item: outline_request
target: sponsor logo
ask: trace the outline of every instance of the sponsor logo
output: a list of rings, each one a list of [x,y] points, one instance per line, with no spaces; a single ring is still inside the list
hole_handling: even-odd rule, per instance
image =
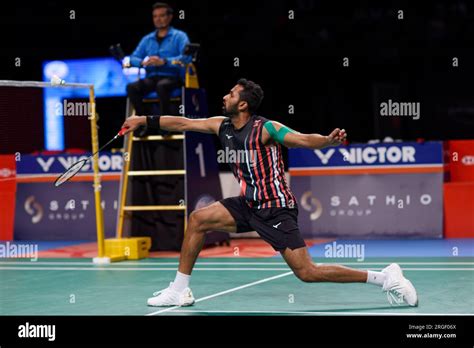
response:
[[[30,196],[25,200],[24,207],[24,208],[27,214],[31,216],[31,221],[34,225],[35,224],[40,222],[43,216],[43,207],[37,202],[36,201],[34,196]]]
[[[44,158],[40,157],[35,158],[36,162],[41,168],[42,172],[46,173],[51,172],[61,172],[67,169],[73,164],[78,161],[89,157],[87,154],[82,156],[68,156],[48,157]],[[101,155],[98,159],[99,169],[101,172],[106,171],[121,171],[123,166],[123,157],[120,155]],[[82,171],[88,171],[92,170],[92,161],[87,162],[81,170]],[[58,163],[61,166],[58,169]]]
[[[358,217],[371,215],[373,210],[378,206],[386,206],[393,207],[397,209],[402,209],[408,207],[414,203],[418,203],[424,206],[432,204],[432,195],[425,193],[417,196],[411,195],[398,196],[393,194],[381,195],[351,195],[344,198],[338,195],[333,195],[329,197],[329,202],[327,202],[329,216],[334,217],[343,216]],[[310,212],[310,220],[314,221],[321,217],[323,210],[323,205],[319,199],[313,196],[312,191],[306,191],[301,198],[301,205],[305,211]]]
[[[353,148],[348,149],[346,148],[330,149],[324,152],[320,150],[314,150],[315,155],[320,159],[322,164],[328,164],[332,156],[338,151],[343,156],[344,160],[350,164],[372,164],[377,162],[382,164],[386,163],[390,164],[405,163],[415,163],[416,161],[415,154],[416,156],[416,149],[412,146],[390,146],[386,147],[375,147]]]
[[[16,175],[15,174],[15,170],[13,170],[9,168],[1,168],[0,171],[0,177],[5,178]]]
[[[93,206],[93,202],[85,199],[81,200],[70,199],[60,202],[57,200],[52,200],[43,205],[47,207],[44,209],[42,204],[37,202],[35,196],[30,196],[25,200],[24,207],[27,214],[31,216],[31,222],[35,224],[39,223],[44,217],[46,208],[47,210],[47,220],[54,220],[65,221],[74,220],[81,220],[85,218],[88,211],[90,211],[89,206]],[[107,208],[117,210],[118,205],[118,201],[114,200],[112,204],[107,204],[105,200],[100,203],[104,212]]]
[[[462,157],[461,161],[464,165],[469,166],[474,165],[474,156],[471,155],[467,155]]]
[[[301,202],[301,206],[302,206],[304,210],[311,212],[310,217],[311,220],[317,220],[321,215],[323,210],[321,202],[317,198],[313,196],[311,191],[307,191],[302,195]]]

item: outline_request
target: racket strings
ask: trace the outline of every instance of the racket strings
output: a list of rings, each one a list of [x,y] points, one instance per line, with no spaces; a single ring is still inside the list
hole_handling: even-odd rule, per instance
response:
[[[118,134],[116,135],[104,145],[97,150],[96,152],[92,154],[89,158],[81,160],[75,163],[70,167],[67,170],[67,171],[62,174],[55,180],[54,185],[56,187],[68,181],[80,171],[87,161],[88,161],[116,139],[120,136],[123,136],[125,132],[127,129],[126,128],[122,128]]]
[[[70,179],[80,171],[87,161],[88,160],[84,159],[72,165],[69,169],[56,179],[55,184],[54,184],[56,187],[66,182]]]

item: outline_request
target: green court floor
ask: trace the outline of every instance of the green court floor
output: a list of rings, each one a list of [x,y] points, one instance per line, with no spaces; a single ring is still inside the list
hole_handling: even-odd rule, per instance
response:
[[[367,259],[363,262],[349,259],[315,259],[315,262],[338,263],[357,268],[379,270],[392,262],[398,262],[418,290],[420,305],[416,308],[402,306],[390,307],[384,292],[376,286],[365,284],[303,283],[292,274],[281,258],[208,258],[199,260],[192,277],[191,287],[197,302],[193,307],[156,308],[146,306],[146,300],[155,291],[165,288],[174,278],[178,263],[176,259],[151,259],[124,262],[103,266],[96,266],[88,259],[41,259],[35,262],[24,260],[5,260],[0,263],[0,315],[368,315],[373,314],[398,315],[436,314],[441,315],[474,314],[474,258],[429,258]]]

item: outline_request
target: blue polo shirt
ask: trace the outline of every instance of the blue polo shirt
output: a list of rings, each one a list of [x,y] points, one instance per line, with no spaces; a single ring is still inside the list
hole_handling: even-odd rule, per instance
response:
[[[172,64],[172,60],[179,60],[189,64],[192,58],[183,54],[185,47],[189,42],[189,39],[186,33],[170,26],[167,35],[159,42],[156,36],[158,34],[156,30],[144,36],[130,57],[130,65],[136,67],[140,67],[143,60],[146,56],[158,56],[167,60],[166,64],[159,67],[145,67],[146,71],[146,77],[156,76],[174,76],[178,77],[184,75],[184,68],[177,65]]]

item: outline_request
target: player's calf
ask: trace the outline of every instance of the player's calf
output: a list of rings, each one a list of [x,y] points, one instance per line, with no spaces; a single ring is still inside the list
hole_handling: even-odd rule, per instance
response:
[[[367,278],[367,273],[364,271],[352,269],[338,265],[318,265],[311,262],[304,266],[293,270],[297,277],[304,282],[341,282],[343,283],[348,282],[366,282]]]

